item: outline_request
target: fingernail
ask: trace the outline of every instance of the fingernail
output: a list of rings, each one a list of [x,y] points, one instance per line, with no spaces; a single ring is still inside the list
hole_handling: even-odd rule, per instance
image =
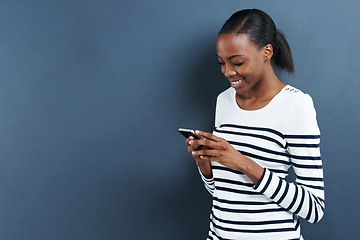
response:
[[[193,140],[190,140],[189,143],[189,145],[192,145],[193,144]]]
[[[195,130],[196,135],[197,134],[200,134],[200,131],[199,130]]]

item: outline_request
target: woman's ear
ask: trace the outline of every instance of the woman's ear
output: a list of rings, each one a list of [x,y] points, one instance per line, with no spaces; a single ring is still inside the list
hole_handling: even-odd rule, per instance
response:
[[[263,49],[264,49],[264,61],[266,62],[270,60],[271,60],[271,59],[273,55],[273,48],[271,44],[267,44]]]

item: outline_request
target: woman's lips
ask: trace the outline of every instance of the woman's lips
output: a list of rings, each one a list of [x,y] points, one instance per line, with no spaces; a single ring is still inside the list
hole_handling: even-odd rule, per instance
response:
[[[236,81],[230,81],[230,82],[232,86],[236,86],[236,85],[241,83],[243,81],[244,77]]]

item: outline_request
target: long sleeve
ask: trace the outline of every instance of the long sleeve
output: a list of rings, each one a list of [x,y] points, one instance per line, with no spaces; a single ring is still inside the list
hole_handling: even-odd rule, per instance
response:
[[[206,189],[212,196],[214,193],[215,187],[215,183],[214,178],[208,179],[204,176],[199,168],[198,169],[199,173]],[[217,100],[215,111],[215,129],[219,124],[219,115],[218,111],[219,109],[218,104],[219,104]]]
[[[303,93],[295,102],[289,112],[288,118],[286,121],[286,133],[284,136],[287,145],[286,147],[296,178],[295,182],[291,183],[280,177],[266,168],[261,179],[254,188],[258,192],[264,194],[285,209],[312,223],[319,222],[324,213],[325,204],[323,174],[322,163],[319,146],[320,142],[320,133],[316,119],[316,114],[311,97]]]
[[[206,189],[212,196],[213,194],[215,189],[215,185],[214,180],[213,178],[209,179],[208,179],[204,176],[199,168],[198,169],[199,173]]]

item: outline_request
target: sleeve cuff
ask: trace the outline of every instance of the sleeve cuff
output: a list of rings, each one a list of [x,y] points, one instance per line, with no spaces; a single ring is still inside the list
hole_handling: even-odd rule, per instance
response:
[[[272,172],[265,168],[264,167],[264,171],[259,180],[257,184],[253,187],[255,191],[259,192],[260,193],[264,193],[268,188],[272,179]]]
[[[199,167],[197,167],[200,175],[203,181],[210,183],[213,182],[214,179],[212,178],[206,178],[201,171]]]

